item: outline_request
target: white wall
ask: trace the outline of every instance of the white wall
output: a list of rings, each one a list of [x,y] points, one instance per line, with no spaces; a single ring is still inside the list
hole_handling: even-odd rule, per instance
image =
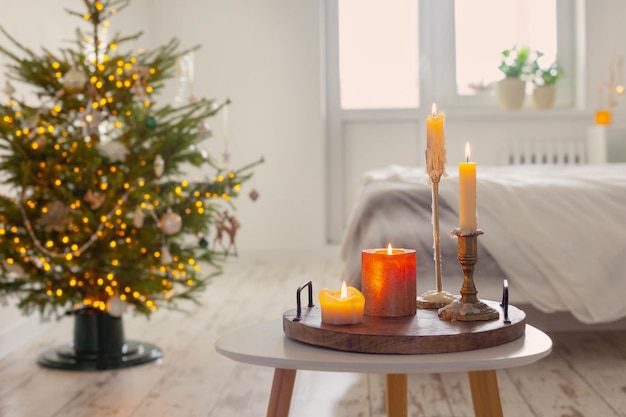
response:
[[[321,88],[319,5],[316,1],[263,0],[259,1],[233,0],[188,0],[178,1],[158,0],[149,2],[152,11],[151,44],[157,45],[174,36],[188,46],[199,44],[203,47],[196,53],[196,94],[200,96],[231,99],[234,103],[229,110],[229,147],[232,154],[232,165],[236,167],[264,156],[267,161],[258,167],[251,183],[237,202],[237,215],[243,225],[237,235],[239,250],[244,254],[272,251],[284,252],[318,250],[325,245],[324,226],[324,123],[321,112],[322,93]],[[209,150],[219,156],[222,142],[222,120],[216,120]],[[255,203],[249,199],[247,193],[252,187],[261,194]]]

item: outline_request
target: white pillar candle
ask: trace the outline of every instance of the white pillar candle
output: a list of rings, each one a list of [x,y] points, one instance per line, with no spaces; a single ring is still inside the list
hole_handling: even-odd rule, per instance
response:
[[[461,234],[468,234],[474,232],[477,228],[476,192],[476,163],[469,162],[470,152],[469,143],[466,143],[466,162],[459,163],[459,218]]]

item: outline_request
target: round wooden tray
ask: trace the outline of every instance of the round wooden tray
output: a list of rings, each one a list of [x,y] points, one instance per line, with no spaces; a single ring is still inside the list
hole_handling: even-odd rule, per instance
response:
[[[317,346],[352,352],[388,354],[432,354],[458,352],[492,347],[512,341],[524,336],[526,315],[522,310],[509,305],[508,312],[510,324],[504,323],[502,310],[498,302],[481,300],[500,312],[500,318],[487,321],[464,322],[443,320],[438,317],[437,310],[417,310],[416,316],[397,318],[385,318],[365,316],[363,323],[343,326],[322,324],[320,307],[303,307],[301,321],[293,321],[296,316],[296,308],[283,314],[283,327],[285,335],[294,340]]]

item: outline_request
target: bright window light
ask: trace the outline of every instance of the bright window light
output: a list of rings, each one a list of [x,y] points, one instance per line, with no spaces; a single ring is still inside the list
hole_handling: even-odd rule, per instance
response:
[[[418,87],[418,16],[416,0],[395,0],[391,2],[376,0],[338,0],[339,35],[339,71],[341,90],[341,107],[345,109],[388,108],[417,108],[419,92]]]
[[[518,48],[527,47],[534,51],[540,51],[545,54],[540,61],[541,67],[547,67],[556,59],[557,45],[556,20],[556,0],[455,0],[456,79],[458,95],[471,95],[479,93],[504,77],[498,69],[501,59],[501,52],[516,45]]]

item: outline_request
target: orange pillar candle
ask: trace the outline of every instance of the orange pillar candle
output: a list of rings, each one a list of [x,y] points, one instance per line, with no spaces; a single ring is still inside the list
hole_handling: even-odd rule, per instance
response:
[[[414,316],[416,312],[417,285],[416,280],[416,252],[412,249],[392,249],[390,244],[387,249],[367,249],[362,251],[362,291],[365,298],[365,306],[364,315],[378,317],[395,317]]]
[[[335,291],[323,288],[318,295],[322,316],[321,321],[325,324],[338,325],[357,324],[363,321],[365,299],[362,293],[357,289],[353,287],[347,287],[344,281],[340,290]]]
[[[476,231],[477,227],[476,192],[476,164],[469,161],[470,154],[469,143],[466,143],[466,162],[459,163],[459,218],[461,234],[468,234]]]

